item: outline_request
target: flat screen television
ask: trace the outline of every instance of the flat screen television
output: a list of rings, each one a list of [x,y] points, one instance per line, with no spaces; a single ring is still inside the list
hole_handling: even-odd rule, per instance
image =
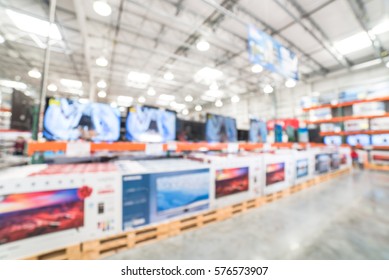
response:
[[[241,168],[229,168],[216,170],[215,185],[215,197],[218,198],[230,195],[237,193],[248,191],[249,187],[249,167],[243,167]]]
[[[243,141],[247,142],[249,139],[249,131],[247,130],[238,130],[238,141]]]
[[[126,123],[126,138],[131,141],[138,142],[143,142],[160,143],[170,141],[174,141],[176,137],[176,113],[173,111],[165,110],[153,107],[143,106],[136,106],[129,108]]]
[[[49,140],[74,140],[81,139],[95,141],[95,142],[106,141],[112,142],[118,140],[120,136],[120,112],[116,109],[106,104],[98,103],[91,103],[83,104],[76,101],[64,98],[49,98],[46,103],[46,107],[43,122],[43,136]]]
[[[329,172],[331,167],[331,159],[329,154],[319,154],[315,156],[315,171],[320,174]]]
[[[12,94],[12,102],[11,113],[12,113],[11,117],[10,128],[12,129],[24,131],[30,131],[32,127],[32,111],[34,104],[34,100],[20,91],[14,90]]]
[[[206,141],[211,142],[237,142],[237,133],[236,120],[232,118],[213,114],[207,114],[206,127],[205,132],[206,130]]]
[[[331,156],[331,169],[334,170],[339,169],[341,164],[341,157],[339,153],[332,153]]]
[[[338,146],[342,145],[342,136],[338,136],[337,135],[333,136],[325,136],[323,139],[324,143],[327,145],[334,145]]]
[[[372,145],[377,146],[389,146],[389,134],[378,134],[376,135],[372,135]]]
[[[267,186],[281,182],[285,181],[285,163],[283,162],[279,163],[277,163],[267,164],[266,169],[266,186]]]
[[[296,161],[296,178],[300,178],[304,177],[308,175],[308,171],[309,165],[308,159],[300,159]]]
[[[205,133],[204,135],[205,127],[205,123],[193,121],[178,119],[177,117],[177,127],[176,131],[177,135],[176,139],[179,141],[187,141],[196,142],[205,141]]]
[[[0,245],[3,244],[36,236],[72,229],[83,227],[84,223],[84,200],[79,197],[78,189],[65,189],[63,190],[47,191],[4,195],[0,204]]]
[[[254,119],[250,119],[249,139],[249,142],[256,143],[266,143],[267,141],[267,127],[266,122]]]
[[[370,136],[365,134],[360,134],[356,135],[351,135],[347,136],[346,141],[350,146],[362,145],[363,146],[369,145],[371,144],[370,140]]]

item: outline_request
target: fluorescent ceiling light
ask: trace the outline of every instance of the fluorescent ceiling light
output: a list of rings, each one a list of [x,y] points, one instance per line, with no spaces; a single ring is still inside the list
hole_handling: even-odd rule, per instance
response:
[[[133,97],[129,96],[118,96],[117,99],[118,104],[122,105],[123,106],[127,106],[131,105],[131,104],[133,101]]]
[[[294,79],[289,79],[285,82],[285,86],[288,88],[292,88],[295,87],[297,83],[296,82]]]
[[[147,92],[148,95],[151,96],[155,96],[156,94],[156,92],[154,88],[152,87],[150,87]]]
[[[130,71],[127,78],[127,85],[131,87],[142,89],[146,88],[151,78],[150,74],[133,71]]]
[[[197,49],[200,51],[205,51],[209,50],[210,46],[210,45],[207,41],[203,40],[200,40],[196,45]]]
[[[111,107],[116,108],[117,108],[117,103],[115,102],[111,102],[110,105]]]
[[[195,108],[196,111],[199,112],[202,110],[202,106],[200,105],[196,105]]]
[[[186,106],[185,104],[174,102],[176,101],[174,101],[170,103],[170,106],[175,109],[179,111],[185,108]]]
[[[58,89],[56,85],[52,83],[53,84],[49,84],[47,87],[47,91],[48,90],[52,92],[56,92]]]
[[[6,8],[6,12],[8,16],[19,29],[26,32],[36,34],[43,37],[48,37],[50,34],[50,38],[56,40],[62,40],[62,37],[56,24],[51,24],[47,21],[43,20],[33,17],[20,13],[7,9]]]
[[[98,92],[98,97],[103,98],[105,98],[107,95],[108,94],[104,91],[102,90]]]
[[[60,81],[61,85],[62,85],[69,88],[78,88],[76,89],[82,88],[82,82],[77,80],[64,79],[60,79]]]
[[[142,96],[140,96],[139,98],[138,96],[138,101],[139,103],[143,103],[146,102],[146,98]]]
[[[126,108],[124,107],[120,107],[119,110],[121,112],[125,112]]]
[[[215,82],[214,82],[210,85],[209,89],[212,90],[218,90],[219,88],[217,83]]]
[[[0,36],[0,44],[3,44],[5,42],[5,38],[1,35]]]
[[[231,97],[231,102],[236,103],[240,101],[240,99],[238,95],[235,95]]]
[[[188,115],[189,114],[189,110],[187,109],[183,109],[182,112],[183,115]]]
[[[34,69],[31,69],[28,73],[29,76],[36,79],[40,79],[41,78],[41,74],[36,68],[32,68]]]
[[[224,92],[220,90],[209,90],[205,92],[205,95],[213,97],[220,98],[224,95]]]
[[[202,95],[201,98],[202,100],[210,102],[214,102],[216,99],[216,97],[214,97],[206,95]]]
[[[99,0],[101,1],[95,1],[93,4],[93,8],[96,13],[100,15],[105,17],[110,15],[112,12],[112,10],[109,4],[105,1]]]
[[[8,80],[0,80],[0,85],[5,87],[14,88],[18,90],[25,90],[27,89],[27,85],[21,82],[14,81]]]
[[[386,63],[386,67],[389,68],[389,61],[387,62]]]
[[[107,87],[107,83],[103,80],[100,80],[99,82],[98,80],[97,87],[103,89]]]
[[[271,85],[266,85],[263,89],[266,94],[272,93],[274,89],[273,88]]]
[[[89,103],[89,100],[85,98],[80,98],[79,101],[79,103],[84,104]]]
[[[69,89],[64,89],[63,92],[64,92],[76,95],[82,96],[83,94],[83,90],[79,89],[71,88],[67,88]]]
[[[156,102],[157,105],[163,106],[167,106],[169,103],[170,102],[166,100],[162,100],[158,99]]]
[[[376,35],[384,33],[389,31],[389,20],[386,20],[382,22],[377,25],[370,30],[371,33]]]
[[[188,102],[192,102],[193,101],[193,97],[191,95],[187,95],[185,98],[185,101]]]
[[[365,32],[361,32],[354,35],[334,43],[334,47],[343,55],[351,53],[368,47],[372,45],[372,43],[367,33]]]
[[[256,64],[251,67],[251,71],[254,73],[259,73],[263,71],[263,67],[261,65],[257,64]]]
[[[166,72],[164,75],[164,79],[170,81],[174,79],[174,77],[173,73],[169,72]]]
[[[222,107],[223,105],[223,103],[220,99],[216,101],[215,104],[216,107]]]
[[[220,70],[215,69],[207,67],[204,67],[197,72],[194,77],[195,82],[200,83],[208,84],[208,85],[217,80],[222,78],[223,74]]]
[[[160,100],[168,101],[172,101],[175,100],[175,96],[171,95],[163,94],[162,93],[159,97]]]
[[[108,60],[103,56],[101,56],[97,58],[96,61],[96,65],[100,66],[101,67],[106,67],[108,64]]]

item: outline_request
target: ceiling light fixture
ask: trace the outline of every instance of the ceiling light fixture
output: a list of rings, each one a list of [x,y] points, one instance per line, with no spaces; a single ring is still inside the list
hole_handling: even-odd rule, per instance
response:
[[[116,108],[117,108],[117,103],[115,102],[111,102],[110,105],[111,107]]]
[[[288,88],[292,88],[295,87],[297,83],[296,82],[294,79],[289,79],[285,82],[285,86]]]
[[[10,88],[14,88],[18,90],[25,90],[27,89],[27,85],[21,82],[14,81],[8,80],[0,80],[0,86],[2,86]]]
[[[159,99],[166,101],[171,101],[175,100],[175,96],[172,95],[162,94],[159,96]]]
[[[127,85],[131,87],[142,89],[146,88],[151,78],[151,77],[149,74],[135,71],[130,71],[127,78]]]
[[[219,99],[215,102],[215,106],[218,107],[222,107],[223,106],[223,102]]]
[[[261,65],[257,64],[256,64],[251,67],[251,71],[254,73],[259,73],[263,71],[263,67]]]
[[[215,102],[216,98],[216,97],[206,95],[202,95],[201,98],[202,100],[210,102]]]
[[[270,85],[266,85],[263,89],[264,93],[268,94],[273,92],[274,90],[272,86]]]
[[[106,67],[108,64],[108,60],[103,56],[101,56],[97,58],[96,61],[96,65],[100,66],[101,67]]]
[[[82,82],[77,80],[65,79],[60,79],[60,81],[61,85],[62,85],[69,88],[75,88],[79,89],[82,88]]]
[[[195,108],[196,111],[198,112],[202,111],[202,106],[200,105],[196,105]]]
[[[58,88],[55,84],[52,83],[47,86],[47,90],[51,92],[55,92],[59,89]]]
[[[148,95],[151,96],[155,96],[156,94],[156,92],[153,87],[150,87],[147,92]]]
[[[6,12],[8,16],[19,29],[28,33],[36,34],[43,37],[48,37],[50,34],[50,38],[56,40],[62,40],[62,37],[57,25],[55,24],[51,24],[47,21],[43,20],[33,17],[20,13],[7,9],[6,8]]]
[[[386,63],[386,67],[389,68],[389,61],[387,62]]]
[[[118,96],[117,98],[117,102],[119,105],[120,106],[129,106],[131,105],[133,101],[133,97],[129,96]]]
[[[39,69],[34,68],[32,69],[28,72],[28,74],[29,76],[36,79],[40,79],[41,77],[41,73],[37,70]]]
[[[142,96],[139,96],[138,98],[138,102],[141,103],[145,103],[146,102],[146,98]]]
[[[98,14],[105,17],[109,16],[112,12],[111,6],[106,2],[108,1],[100,0],[98,1],[94,1],[93,6],[94,11]]]
[[[238,95],[235,95],[231,97],[231,102],[236,103],[237,103],[241,100],[240,99]]]
[[[183,109],[182,112],[183,115],[188,115],[189,114],[189,110],[187,109]]]
[[[365,32],[361,32],[356,34],[339,41],[334,43],[334,47],[343,55],[351,53],[368,47],[372,45],[372,43],[367,33]]]
[[[5,38],[1,35],[0,36],[0,44],[3,44],[5,42]]]
[[[101,80],[97,82],[97,87],[103,89],[107,87],[107,83],[103,80]]]
[[[193,97],[191,95],[187,95],[185,98],[185,101],[188,102],[192,102],[193,101]]]
[[[224,73],[219,70],[208,67],[205,67],[201,69],[194,75],[194,78],[195,82],[199,83],[203,83],[209,85],[215,81],[222,78],[223,74]]]
[[[104,91],[102,90],[98,92],[98,97],[103,98],[105,98],[107,95],[108,94]]]
[[[210,46],[210,44],[205,40],[204,39],[200,40],[199,42],[197,42],[196,46],[199,51],[205,51],[209,50]]]
[[[174,79],[174,77],[173,73],[169,72],[166,72],[164,75],[164,79],[170,81]]]
[[[381,34],[389,31],[389,20],[386,20],[378,24],[370,30],[371,33],[375,35]]]
[[[214,82],[210,85],[209,89],[215,91],[219,89],[219,87],[217,83],[215,82]]]

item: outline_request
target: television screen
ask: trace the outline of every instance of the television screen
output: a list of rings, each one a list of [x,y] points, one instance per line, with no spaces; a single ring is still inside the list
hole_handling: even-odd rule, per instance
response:
[[[343,153],[342,155],[341,153],[341,157],[340,161],[341,165],[343,165],[347,164],[347,155]]]
[[[339,169],[341,162],[341,158],[340,154],[336,153],[332,153],[334,154],[331,154],[331,168],[332,170]]]
[[[44,128],[43,135],[47,140],[73,140],[82,139],[96,141],[115,141],[119,139],[120,135],[120,115],[119,111],[106,104],[92,103],[83,104],[69,99],[63,98],[58,99],[54,98],[50,98],[47,103],[43,123]]]
[[[126,124],[126,138],[131,141],[138,142],[149,142],[158,143],[175,140],[176,134],[176,112],[151,107],[143,106],[136,106],[129,108]]]
[[[309,165],[308,159],[301,159],[296,161],[296,178],[300,178],[304,177],[308,175],[308,171]]]
[[[334,145],[338,146],[342,145],[342,136],[325,136],[323,140],[326,145]]]
[[[268,164],[266,167],[266,186],[285,181],[285,163],[275,163],[271,164]]]
[[[298,142],[302,143],[306,143],[310,141],[309,140],[308,129],[306,128],[298,128]]]
[[[267,126],[265,122],[259,120],[251,119],[250,121],[249,138],[249,142],[258,143],[266,143],[267,141]]]
[[[17,130],[27,131],[31,130],[32,126],[32,111],[34,103],[34,99],[26,95],[22,92],[14,90],[12,94],[12,100],[11,117],[10,128]]]
[[[157,210],[158,214],[170,212],[174,212],[181,209],[191,208],[197,205],[208,203],[209,195],[209,179],[208,172],[193,172],[191,173],[183,174],[179,175],[175,174],[171,176],[164,176],[164,174],[158,175],[156,181],[157,203]]]
[[[370,136],[368,135],[363,134],[359,134],[357,135],[351,135],[347,136],[347,144],[351,145],[352,146],[360,145],[364,146],[366,145],[370,145]]]
[[[249,167],[243,167],[241,168],[236,168],[222,169],[216,170],[215,194],[216,198],[218,198],[246,191],[248,191],[249,187]]]
[[[66,230],[74,228],[81,228],[84,224],[84,201],[79,194],[79,189],[66,189],[64,190],[47,191],[28,193],[24,193],[5,195],[1,197],[0,208],[0,244],[3,244],[27,238]]]
[[[372,135],[372,145],[379,146],[389,146],[389,134],[378,134],[376,135]]]
[[[232,118],[218,115],[211,114],[207,114],[206,129],[206,140],[209,142],[237,142],[237,135],[236,120]]]
[[[204,133],[205,129],[205,123],[192,121],[187,120],[177,119],[177,137],[176,137],[178,141],[192,141],[194,142],[205,141],[205,137]]]
[[[247,130],[238,130],[238,141],[243,141],[247,142],[249,139],[249,131]]]
[[[319,154],[315,156],[315,171],[320,174],[320,173],[324,173],[329,172],[330,168],[331,161],[330,156],[329,154]]]

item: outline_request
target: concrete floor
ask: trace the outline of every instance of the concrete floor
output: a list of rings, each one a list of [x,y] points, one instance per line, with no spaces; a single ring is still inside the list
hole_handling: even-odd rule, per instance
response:
[[[197,230],[164,240],[119,253],[108,259],[389,259],[389,173],[369,171],[354,172],[269,204],[222,222],[212,224]]]

